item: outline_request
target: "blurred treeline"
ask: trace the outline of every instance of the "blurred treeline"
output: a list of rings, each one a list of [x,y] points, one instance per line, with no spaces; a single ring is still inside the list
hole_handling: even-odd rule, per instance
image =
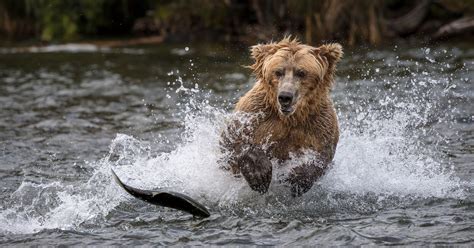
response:
[[[183,41],[208,39],[217,40],[239,40],[251,43],[262,40],[280,37],[284,34],[296,34],[309,43],[313,43],[328,40],[337,40],[350,45],[363,43],[378,44],[398,38],[406,39],[414,37],[428,40],[455,36],[472,37],[474,22],[474,0],[314,0],[143,0],[0,0],[0,36],[4,40],[35,40],[47,42],[66,42],[86,39],[155,36],[161,36],[168,40],[178,40]]]

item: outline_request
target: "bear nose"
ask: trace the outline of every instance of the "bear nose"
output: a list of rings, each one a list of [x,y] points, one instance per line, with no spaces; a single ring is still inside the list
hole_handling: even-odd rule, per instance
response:
[[[293,100],[293,94],[289,92],[287,92],[283,91],[285,92],[280,92],[278,96],[278,100],[279,102],[282,106],[286,106],[291,104]]]

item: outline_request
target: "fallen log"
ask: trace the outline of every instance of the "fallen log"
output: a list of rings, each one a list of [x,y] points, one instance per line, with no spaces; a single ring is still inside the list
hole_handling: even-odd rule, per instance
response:
[[[470,17],[465,17],[458,19],[440,27],[436,33],[433,36],[434,39],[439,39],[448,37],[462,34],[466,34],[467,32],[474,31],[474,16],[468,16]]]
[[[388,30],[394,32],[397,34],[403,36],[408,35],[416,31],[416,30],[422,23],[426,17],[428,13],[430,6],[433,1],[431,0],[423,0],[406,14],[402,16],[395,19],[389,20],[386,21],[387,27],[391,30]]]
[[[162,43],[164,41],[164,37],[160,35],[158,36],[153,36],[136,38],[124,40],[105,40],[91,41],[83,42],[87,44],[92,44],[97,46],[100,47],[107,47],[111,48],[116,47],[122,47],[139,45],[156,44]]]
[[[52,45],[46,45],[23,47],[4,48],[0,48],[0,52],[5,53],[12,53],[35,52],[60,52],[64,51],[69,52],[88,52],[103,51],[112,48],[134,46],[140,45],[159,44],[165,40],[164,36],[148,36],[150,37],[145,37],[129,39],[125,40],[95,40],[83,41],[76,43],[71,43]]]

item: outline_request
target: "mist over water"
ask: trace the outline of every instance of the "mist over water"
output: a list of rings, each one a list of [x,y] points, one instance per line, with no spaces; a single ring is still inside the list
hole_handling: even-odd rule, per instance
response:
[[[171,80],[155,85],[156,79],[146,78],[144,85],[128,86],[126,75],[91,79],[85,78],[78,90],[72,83],[54,95],[52,101],[62,101],[60,94],[77,97],[79,92],[84,95],[77,102],[65,104],[69,110],[90,100],[94,109],[105,106],[93,113],[80,113],[78,119],[90,120],[89,124],[73,121],[72,126],[84,125],[76,137],[88,137],[83,142],[86,147],[101,130],[96,125],[110,125],[108,141],[101,141],[103,151],[93,159],[72,159],[60,166],[72,168],[55,174],[57,160],[52,159],[39,168],[33,163],[11,171],[18,174],[17,182],[5,185],[0,212],[0,231],[6,243],[10,236],[24,238],[31,234],[46,238],[58,232],[59,237],[70,231],[75,238],[82,233],[98,234],[112,243],[117,235],[132,243],[133,238],[124,238],[129,231],[156,244],[222,244],[238,242],[245,244],[316,244],[324,241],[321,232],[338,244],[363,244],[424,242],[416,231],[428,222],[433,227],[444,224],[445,212],[462,226],[459,236],[446,236],[445,239],[462,242],[469,241],[467,227],[472,228],[472,194],[473,183],[472,178],[473,110],[467,105],[473,100],[472,69],[474,53],[472,48],[465,51],[461,60],[457,47],[450,49],[441,47],[409,49],[403,52],[396,50],[349,53],[341,65],[333,94],[339,118],[341,134],[333,165],[304,197],[292,198],[288,187],[277,179],[286,169],[275,163],[273,179],[269,192],[263,196],[250,190],[244,179],[235,177],[223,168],[226,155],[219,148],[219,140],[227,119],[233,114],[229,110],[232,100],[245,92],[254,82],[233,72],[222,72],[214,78],[199,77],[199,68],[186,61],[187,69],[161,69]],[[155,207],[134,199],[117,186],[110,174],[112,168],[126,184],[143,189],[167,189],[186,194],[206,205],[212,214],[209,220],[198,220],[178,211]],[[4,67],[4,81],[19,80],[16,67]],[[293,156],[285,165],[297,164],[312,158],[312,153],[301,157]],[[146,127],[141,133],[120,127],[123,122]],[[367,222],[372,218],[377,220],[371,226],[380,228],[367,230],[356,219]],[[416,227],[413,236],[408,239],[404,222]],[[392,220],[400,227],[389,234],[384,231]],[[54,134],[62,122],[44,123]],[[37,125],[32,127],[30,139],[42,136]],[[423,209],[434,214],[433,221],[419,214]],[[108,94],[110,99],[105,104],[96,99]],[[17,86],[7,83],[2,91],[10,91]],[[128,101],[121,103],[118,97],[129,97]],[[2,179],[10,173],[6,168],[2,173]],[[113,66],[100,65],[107,70],[114,70]],[[54,75],[49,85],[58,84]],[[353,67],[360,60],[366,61],[361,65]],[[3,152],[20,153],[20,149]],[[156,100],[145,100],[153,94]],[[33,75],[31,81],[42,80]]]

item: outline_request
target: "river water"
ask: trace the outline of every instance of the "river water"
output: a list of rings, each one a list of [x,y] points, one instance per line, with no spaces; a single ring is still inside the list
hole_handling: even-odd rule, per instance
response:
[[[378,49],[349,49],[339,66],[333,95],[341,126],[341,136],[332,168],[306,195],[293,199],[287,186],[273,181],[269,192],[263,196],[251,191],[244,181],[221,169],[222,157],[219,147],[219,136],[235,102],[253,83],[250,72],[241,66],[251,63],[245,46],[207,45],[169,45],[102,50],[92,46],[54,46],[43,49],[17,50],[10,48],[0,48],[0,245],[204,245],[243,244],[266,245],[373,245],[474,244],[474,234],[474,49],[473,45],[459,43],[424,47],[403,46]],[[166,188],[192,196],[210,209],[211,218],[199,219],[178,211],[153,206],[130,197],[113,181],[110,171],[112,167],[127,184],[146,189]],[[292,162],[305,159],[294,157]]]

